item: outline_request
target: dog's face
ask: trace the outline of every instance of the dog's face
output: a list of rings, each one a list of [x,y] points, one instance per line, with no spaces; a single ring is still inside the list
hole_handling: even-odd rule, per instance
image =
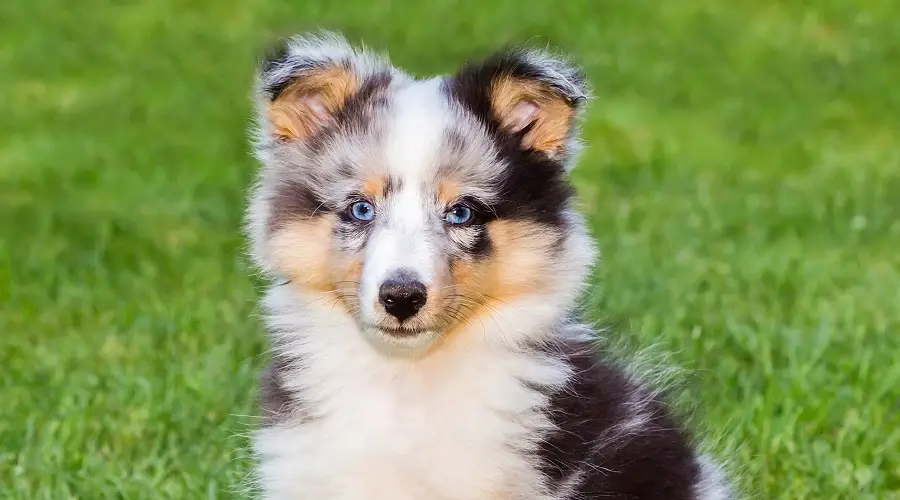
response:
[[[319,304],[351,315],[367,335],[386,344],[424,346],[502,311],[527,321],[528,312],[513,309],[539,303],[564,307],[577,292],[593,254],[579,218],[571,211],[567,168],[573,159],[575,120],[586,93],[580,73],[543,53],[508,52],[463,68],[453,76],[416,81],[374,55],[353,49],[337,36],[291,39],[283,52],[266,62],[259,77],[259,135],[256,150],[264,165],[249,213],[255,253],[263,268],[280,275]]]

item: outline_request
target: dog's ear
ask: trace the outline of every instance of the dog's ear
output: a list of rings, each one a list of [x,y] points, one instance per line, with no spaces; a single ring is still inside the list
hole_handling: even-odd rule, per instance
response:
[[[295,37],[287,40],[263,62],[258,73],[257,92],[260,103],[259,122],[267,139],[286,140],[307,139],[317,132],[334,124],[340,111],[360,88],[365,80],[377,72],[389,73],[391,66],[387,61],[366,51],[352,48],[341,35],[327,32]]]
[[[581,69],[561,59],[542,51],[520,50],[508,50],[496,54],[482,61],[465,65],[451,80],[452,94],[493,128],[519,140],[521,147],[542,152],[554,159],[565,159],[576,136],[576,124],[578,115],[588,98],[589,91]]]

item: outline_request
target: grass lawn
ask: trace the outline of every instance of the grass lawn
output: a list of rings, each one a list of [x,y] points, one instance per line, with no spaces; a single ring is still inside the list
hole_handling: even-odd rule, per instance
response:
[[[584,129],[590,147],[575,175],[604,255],[588,300],[590,317],[617,325],[609,340],[635,350],[651,348],[657,360],[684,369],[684,395],[715,452],[728,460],[749,498],[898,499],[900,495],[900,6],[895,0],[589,0],[537,3],[480,0],[390,1],[105,1],[3,0],[0,8],[0,499],[239,498],[249,466],[246,435],[254,424],[255,376],[266,357],[255,301],[259,289],[242,254],[240,227],[245,190],[254,169],[244,138],[253,59],[273,36],[325,24],[391,53],[395,62],[422,73],[451,71],[462,58],[514,39],[553,44],[576,53],[589,72],[596,95]]]

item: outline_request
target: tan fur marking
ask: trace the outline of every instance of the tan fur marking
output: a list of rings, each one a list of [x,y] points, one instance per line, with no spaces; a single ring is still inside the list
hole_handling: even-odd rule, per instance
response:
[[[512,298],[524,292],[539,288],[546,283],[545,276],[551,266],[552,258],[550,251],[554,240],[553,229],[536,223],[520,221],[501,221],[490,222],[488,229],[494,252],[488,262],[490,266],[493,289],[490,295],[499,299]]]
[[[332,235],[335,222],[333,217],[322,216],[310,220],[304,219],[293,220],[274,233],[270,241],[269,252],[278,271],[291,281],[292,285],[301,287],[307,291],[319,292],[328,294],[325,299],[354,312],[358,310],[358,298],[354,290],[360,281],[363,265],[361,258],[348,259],[343,258],[336,252],[332,251]]]
[[[439,184],[437,196],[439,201],[446,206],[460,197],[461,191],[458,184],[454,181],[443,181]]]
[[[288,223],[274,233],[270,241],[269,250],[272,260],[279,271],[293,282],[318,291],[329,291],[333,289],[330,269],[332,232],[334,222],[331,217],[318,217],[310,220],[298,219]]]
[[[288,139],[304,139],[320,128],[328,124],[336,112],[359,87],[358,76],[347,68],[335,66],[318,70],[298,78],[273,102],[269,104],[268,115],[274,135]],[[324,108],[324,115],[321,114],[323,110],[317,110],[317,104]]]
[[[363,266],[363,261],[359,257],[358,259],[348,260],[342,259],[334,261],[331,265],[331,269],[332,281],[331,286],[348,310],[355,314],[358,310],[359,302],[359,297],[355,290],[360,282]]]
[[[368,179],[361,188],[361,192],[372,199],[382,197],[384,194],[384,189],[386,185],[386,180],[380,176],[376,176]]]
[[[488,229],[494,251],[487,260],[472,262],[458,261],[453,267],[452,278],[457,287],[458,292],[465,295],[482,305],[471,312],[471,316],[478,316],[489,311],[491,307],[499,306],[512,300],[523,293],[535,291],[548,284],[547,273],[551,271],[552,262],[551,247],[555,239],[552,228],[531,222],[498,220],[489,223]]]
[[[511,77],[501,77],[492,84],[491,101],[493,110],[505,128],[515,127],[512,119],[516,105],[523,101],[529,101],[539,108],[535,124],[524,137],[524,146],[548,153],[551,157],[563,149],[569,135],[575,111],[567,102],[542,84]]]

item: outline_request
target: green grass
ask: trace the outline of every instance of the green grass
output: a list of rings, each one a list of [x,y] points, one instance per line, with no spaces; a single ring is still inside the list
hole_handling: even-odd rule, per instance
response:
[[[253,425],[255,377],[266,356],[255,301],[258,291],[241,251],[240,221],[245,190],[254,168],[243,141],[253,60],[272,36],[324,24],[390,51],[395,62],[421,73],[450,71],[463,57],[511,40],[548,41],[580,56],[597,91],[584,131],[590,146],[575,176],[604,255],[596,279],[603,290],[588,297],[593,318],[618,324],[616,341],[669,354],[667,361],[692,372],[686,393],[716,450],[730,460],[742,486],[752,498],[900,499],[900,84],[900,4],[893,0],[668,0],[620,0],[531,3],[483,0],[294,2],[189,0],[175,1],[0,1],[0,382],[0,498],[224,498],[238,496],[249,466],[244,435]]]

